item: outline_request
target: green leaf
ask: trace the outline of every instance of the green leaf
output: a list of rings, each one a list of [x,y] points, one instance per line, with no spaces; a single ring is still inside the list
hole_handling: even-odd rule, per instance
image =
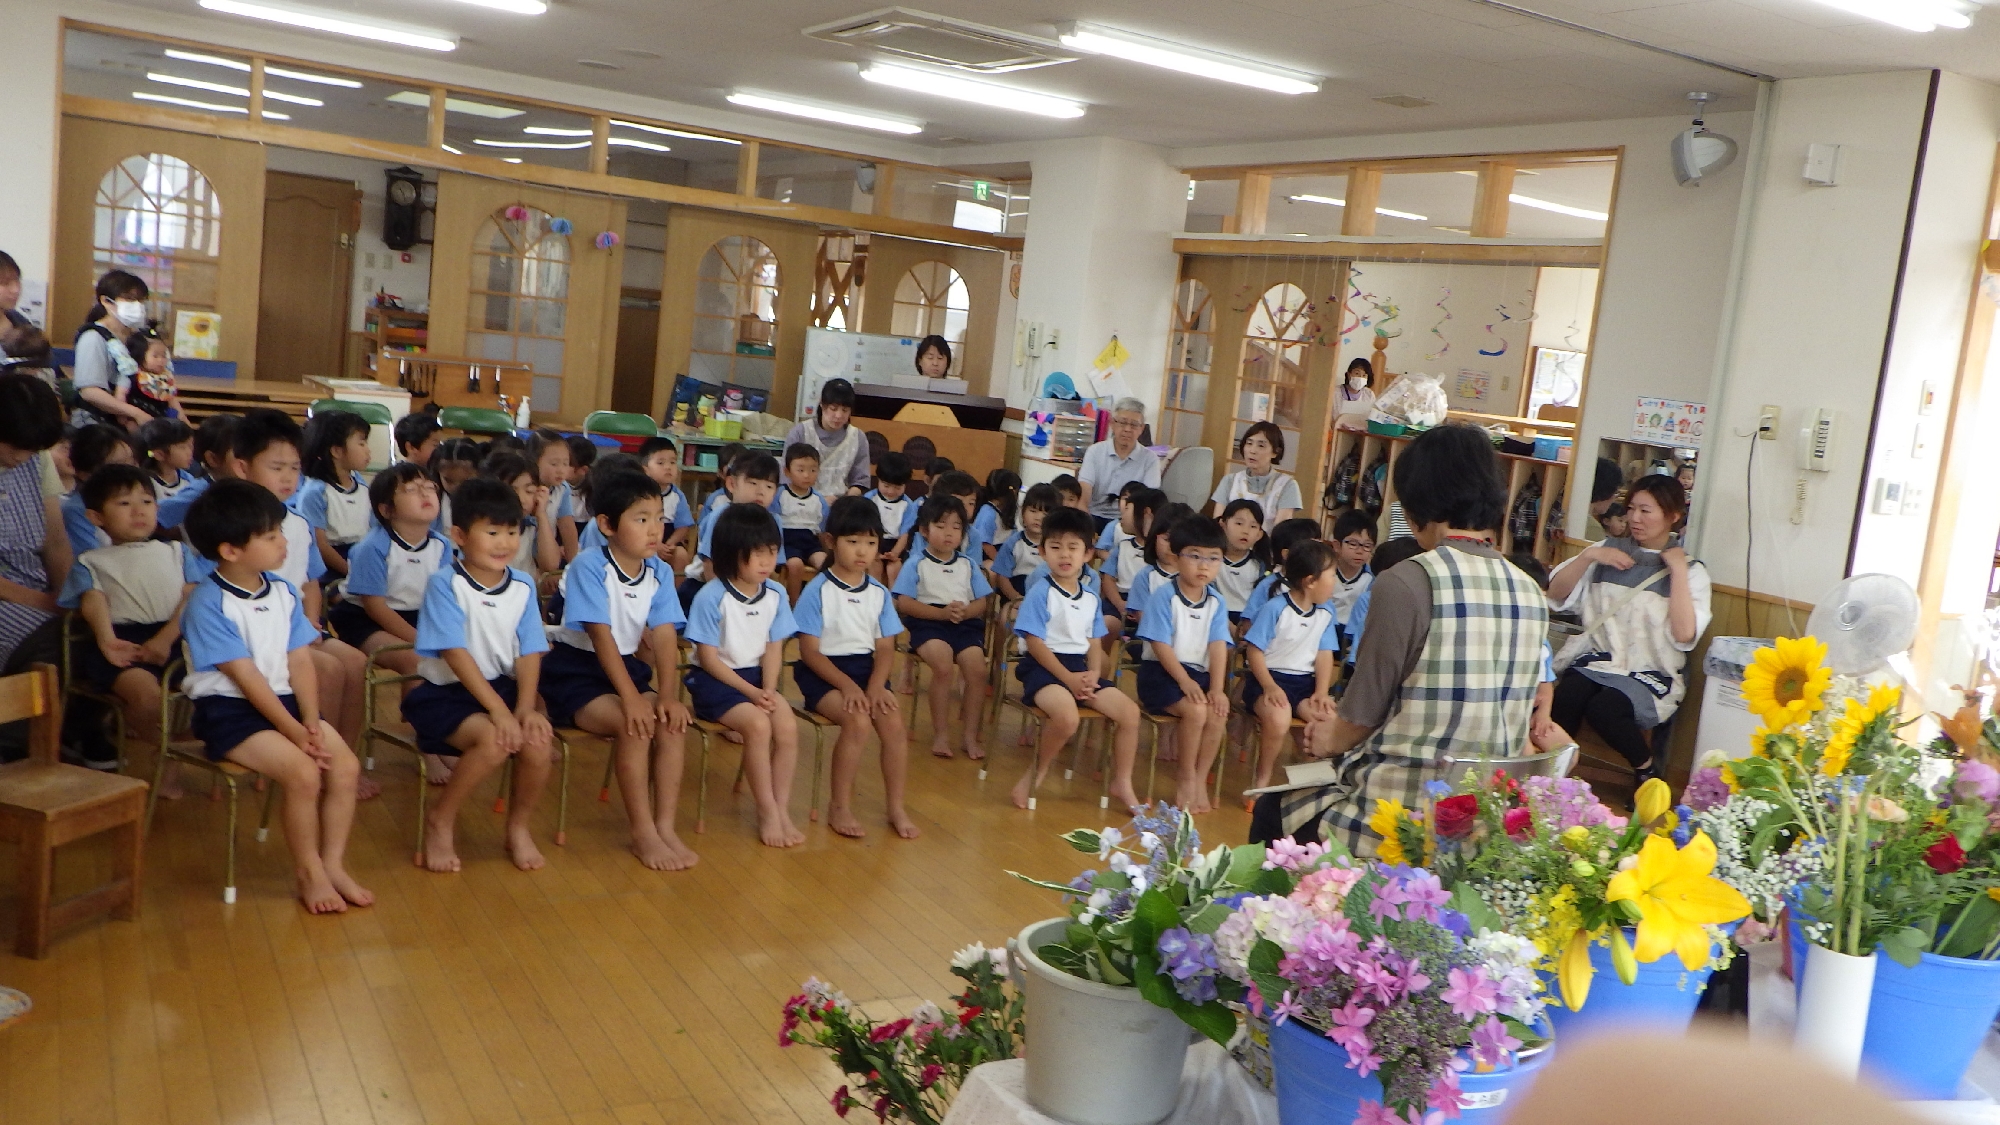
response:
[[[1260,939],[1252,948],[1248,961],[1249,974],[1268,1005],[1276,1005],[1288,988],[1287,984],[1278,973],[1278,967],[1283,955],[1282,949],[1267,939]]]
[[[1288,896],[1295,888],[1295,883],[1289,872],[1276,868],[1268,870],[1260,870],[1246,886],[1249,891],[1261,896]]]
[[[1073,923],[1065,929],[1065,942],[1071,947],[1077,949],[1087,949],[1092,947],[1096,944],[1097,934],[1090,926]]]
[[[1232,913],[1230,908],[1220,903],[1212,902],[1187,920],[1186,927],[1194,934],[1214,934]]]
[[[1100,852],[1102,847],[1100,833],[1085,829],[1077,829],[1065,834],[1060,838],[1068,842],[1076,851],[1093,854]]]
[[[1978,893],[1966,903],[1945,944],[1935,951],[1942,955],[1956,957],[1974,957],[2000,933],[2000,904],[1984,893]]]
[[[1245,887],[1250,886],[1260,873],[1268,850],[1261,845],[1247,844],[1233,848],[1226,878],[1228,883],[1234,886]]]
[[[1050,965],[1068,974],[1089,979],[1084,958],[1076,949],[1065,945],[1052,944],[1043,946],[1036,950],[1037,956]]]
[[[1132,884],[1129,875],[1115,871],[1104,871],[1095,876],[1092,884],[1097,888],[1115,890],[1129,889]]]
[[[1123,986],[1131,984],[1132,980],[1114,964],[1110,956],[1110,952],[1101,942],[1096,949],[1096,962],[1105,984],[1116,986]]]
[[[1501,1016],[1501,1022],[1511,1036],[1521,1041],[1523,1049],[1539,1046],[1547,1042],[1548,1038],[1521,1021],[1509,1016]]]
[[[1076,894],[1074,888],[1066,884],[1050,882],[1038,879],[1010,870],[1006,874],[1029,884],[1046,889],[1066,894]]]
[[[1235,1033],[1237,1021],[1236,1013],[1218,1000],[1194,1006],[1182,999],[1174,1009],[1184,1022],[1219,1045],[1226,1046]]]
[[[1506,928],[1505,923],[1470,884],[1460,884],[1453,892],[1451,908],[1465,915],[1475,933],[1481,930],[1502,931]]]
[[[1137,987],[1142,997],[1155,1006],[1172,1009],[1180,999],[1172,986],[1171,980],[1160,972],[1158,956],[1149,949],[1135,954],[1134,964]]]
[[[1148,950],[1153,947],[1162,932],[1181,926],[1180,914],[1168,896],[1157,888],[1150,888],[1140,895],[1133,912],[1135,947],[1142,943],[1138,941],[1142,926],[1149,931],[1143,944]]]
[[[1920,963],[1922,955],[1929,943],[1928,937],[1922,929],[1914,926],[1905,926],[1885,936],[1880,943],[1883,950],[1894,960],[1908,968],[1916,968]]]

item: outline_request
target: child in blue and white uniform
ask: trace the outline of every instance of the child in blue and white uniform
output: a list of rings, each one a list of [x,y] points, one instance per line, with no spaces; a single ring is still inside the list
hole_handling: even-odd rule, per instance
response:
[[[1261,506],[1254,500],[1240,499],[1228,503],[1219,519],[1225,535],[1224,557],[1216,578],[1216,585],[1228,608],[1231,626],[1241,626],[1247,620],[1244,616],[1249,597],[1268,570],[1268,562],[1263,549],[1264,532]]]
[[[290,505],[313,528],[315,545],[330,573],[344,577],[348,568],[347,557],[354,545],[367,535],[374,521],[369,493],[361,472],[370,465],[369,423],[354,413],[329,409],[316,414],[306,423],[303,450],[304,478]]]
[[[978,495],[970,539],[982,546],[985,561],[991,563],[999,544],[1019,528],[1018,508],[1022,498],[1022,481],[1018,474],[1006,468],[997,468],[990,471]]]
[[[661,492],[663,530],[665,537],[657,555],[678,574],[693,559],[692,542],[696,521],[692,506],[678,485],[680,452],[671,440],[663,435],[644,440],[636,454],[644,472],[658,484]]]
[[[917,519],[918,503],[906,492],[914,470],[906,454],[890,450],[876,464],[876,487],[864,495],[875,504],[884,532],[884,543],[879,562],[882,568],[877,575],[892,587],[908,550]]]
[[[177,418],[156,418],[141,426],[134,439],[144,467],[152,477],[153,491],[158,501],[163,504],[199,480],[191,470],[195,462],[194,447],[194,432],[185,421]]]
[[[1061,506],[1053,487],[1043,483],[1030,487],[1020,502],[1018,528],[1006,537],[995,552],[992,562],[992,571],[997,589],[1008,602],[1020,602],[1032,575],[1045,571],[1039,547],[1046,515]]]
[[[529,459],[534,466],[539,482],[550,491],[543,517],[553,522],[565,562],[574,559],[580,550],[578,512],[571,480],[571,449],[562,434],[550,429],[535,430],[529,445]]]
[[[1204,781],[1218,751],[1229,711],[1226,682],[1230,634],[1226,604],[1211,583],[1222,565],[1225,537],[1216,520],[1192,514],[1173,523],[1169,541],[1176,568],[1174,576],[1152,588],[1142,611],[1136,636],[1144,643],[1138,677],[1138,699],[1145,712],[1178,718],[1179,782],[1176,805],[1193,813],[1207,812],[1211,807]]]
[[[1301,746],[1312,752],[1326,743],[1335,714],[1331,693],[1340,640],[1329,599],[1336,580],[1335,552],[1322,542],[1308,539],[1289,548],[1281,575],[1286,589],[1275,598],[1268,599],[1251,622],[1245,638],[1247,670],[1242,702],[1259,721],[1260,745],[1255,774],[1255,788],[1270,786],[1293,716],[1307,724],[1301,734]]]
[[[804,582],[807,571],[818,571],[825,564],[827,551],[821,541],[821,532],[825,529],[829,508],[828,498],[816,491],[819,468],[819,454],[811,444],[795,443],[786,449],[784,468],[787,483],[777,491],[768,508],[780,525],[783,551],[787,558],[785,565],[785,585],[795,599]]]
[[[432,530],[439,503],[436,483],[414,463],[402,462],[376,475],[369,488],[370,503],[380,522],[350,550],[346,598],[329,613],[330,622],[342,640],[370,654],[390,645],[414,643],[425,592],[432,575],[452,557],[451,543]],[[415,674],[417,657],[411,652],[397,652],[383,656],[379,662],[405,674]]]
[[[987,601],[992,592],[979,563],[959,548],[967,518],[963,505],[951,496],[932,496],[923,503],[917,522],[927,547],[913,554],[891,586],[897,611],[908,625],[910,649],[931,668],[930,704],[933,729],[932,753],[938,757],[952,757],[948,717],[954,671],[963,678],[961,703],[962,743],[970,759],[983,760],[985,751],[977,717],[983,703],[987,670],[985,643]]]

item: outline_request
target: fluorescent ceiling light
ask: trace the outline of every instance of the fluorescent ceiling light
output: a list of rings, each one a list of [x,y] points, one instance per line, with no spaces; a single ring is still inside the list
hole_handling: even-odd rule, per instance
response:
[[[663,127],[618,119],[612,119],[611,125],[662,135],[737,146],[743,143],[738,139]]]
[[[267,76],[284,78],[311,83],[353,89],[361,89],[364,83],[350,79],[291,70],[266,64],[265,71]],[[244,61],[168,48],[163,53],[167,58],[222,67],[246,73],[251,71],[251,63]]]
[[[137,100],[182,106],[217,113],[248,114],[248,106],[236,106],[203,102],[179,97],[136,91],[131,96]],[[292,120],[289,115],[268,110],[264,110],[262,115],[266,120]]]
[[[616,136],[612,136],[607,139],[610,146],[635,148],[655,152],[663,153],[672,151],[669,146],[654,142]]]
[[[146,76],[150,81],[247,98],[250,93],[248,89],[150,71]],[[264,95],[267,99],[313,107],[319,107],[325,104],[323,100],[266,89]]]
[[[494,119],[509,119],[523,115],[527,111],[519,108],[499,106],[447,96],[444,107],[449,112]],[[429,108],[431,95],[425,92],[404,90],[390,95],[385,100],[394,103]]]
[[[233,0],[199,0],[200,7],[211,11],[257,19],[313,30],[330,32],[373,41],[402,45],[442,52],[454,51],[457,46],[457,37],[446,34],[353,20],[343,15],[309,9]]]
[[[1075,23],[1062,26],[1059,42],[1073,50],[1110,56],[1207,78],[1288,94],[1317,93],[1322,80],[1319,76],[1253,62],[1153,38],[1089,24]]]
[[[1608,221],[1608,213],[1570,206],[1517,194],[1509,194],[1510,202],[1524,206],[1570,216],[1599,221]]]
[[[735,105],[833,123],[905,135],[920,133],[924,123],[889,118],[858,111],[833,108],[748,92],[735,92],[727,95],[727,101]]]
[[[1978,11],[1980,0],[1820,0],[1824,5],[1917,32],[1930,32],[1939,27],[1963,29],[1971,25],[1973,15]]]
[[[552,150],[574,150],[590,148],[591,142],[587,140],[575,142],[538,142],[491,140],[484,138],[475,138],[473,144],[493,148]]]
[[[1286,196],[1289,201],[1318,203],[1334,206],[1345,207],[1345,200],[1336,198],[1310,194]],[[1426,216],[1379,207],[1374,210],[1378,215],[1415,221],[1429,221]]]
[[[593,133],[592,129],[568,129],[552,127],[534,126],[525,126],[522,131],[526,134],[551,136],[590,137]]]
[[[1085,106],[1075,101],[1001,85],[961,78],[936,72],[876,62],[862,68],[860,74],[865,80],[906,90],[992,107],[1056,118],[1078,118],[1085,114]]]
[[[549,5],[541,0],[457,0],[461,3],[518,14],[529,15],[540,15],[546,13]]]
[[[441,143],[441,146],[444,151],[455,155],[464,155],[463,151],[447,143]]]
[[[523,159],[519,157],[505,157],[507,158],[502,158],[504,162],[512,164],[519,164],[523,163]]]

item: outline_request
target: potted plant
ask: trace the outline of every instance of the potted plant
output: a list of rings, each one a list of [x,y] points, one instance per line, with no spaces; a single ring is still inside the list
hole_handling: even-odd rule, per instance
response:
[[[1472,1120],[1498,1114],[1505,1102],[1550,1056],[1534,945],[1497,928],[1498,920],[1472,895],[1453,896],[1432,872],[1402,864],[1365,863],[1313,843],[1302,847],[1282,840],[1266,852],[1267,893],[1242,896],[1214,936],[1222,974],[1250,986],[1250,1002],[1271,1019],[1270,1042],[1282,1125],[1374,1125],[1426,1121],[1438,1114]]]
[[[1015,947],[1027,998],[1029,1036],[1027,1096],[1044,1113],[1080,1125],[1149,1125],[1173,1112],[1191,1028],[1222,1044],[1236,1032],[1237,1016],[1229,1004],[1243,997],[1242,985],[1218,972],[1213,935],[1230,912],[1224,900],[1248,890],[1263,872],[1264,848],[1220,846],[1203,855],[1191,815],[1163,804],[1142,809],[1126,829],[1076,830],[1061,837],[1079,851],[1095,855],[1107,865],[1060,884],[1016,876],[1064,895],[1068,915],[1024,927]]]

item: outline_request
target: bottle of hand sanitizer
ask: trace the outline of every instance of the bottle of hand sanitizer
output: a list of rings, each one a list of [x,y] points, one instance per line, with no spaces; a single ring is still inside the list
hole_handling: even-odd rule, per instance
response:
[[[514,421],[517,429],[525,430],[530,427],[530,397],[524,395],[520,402]]]

